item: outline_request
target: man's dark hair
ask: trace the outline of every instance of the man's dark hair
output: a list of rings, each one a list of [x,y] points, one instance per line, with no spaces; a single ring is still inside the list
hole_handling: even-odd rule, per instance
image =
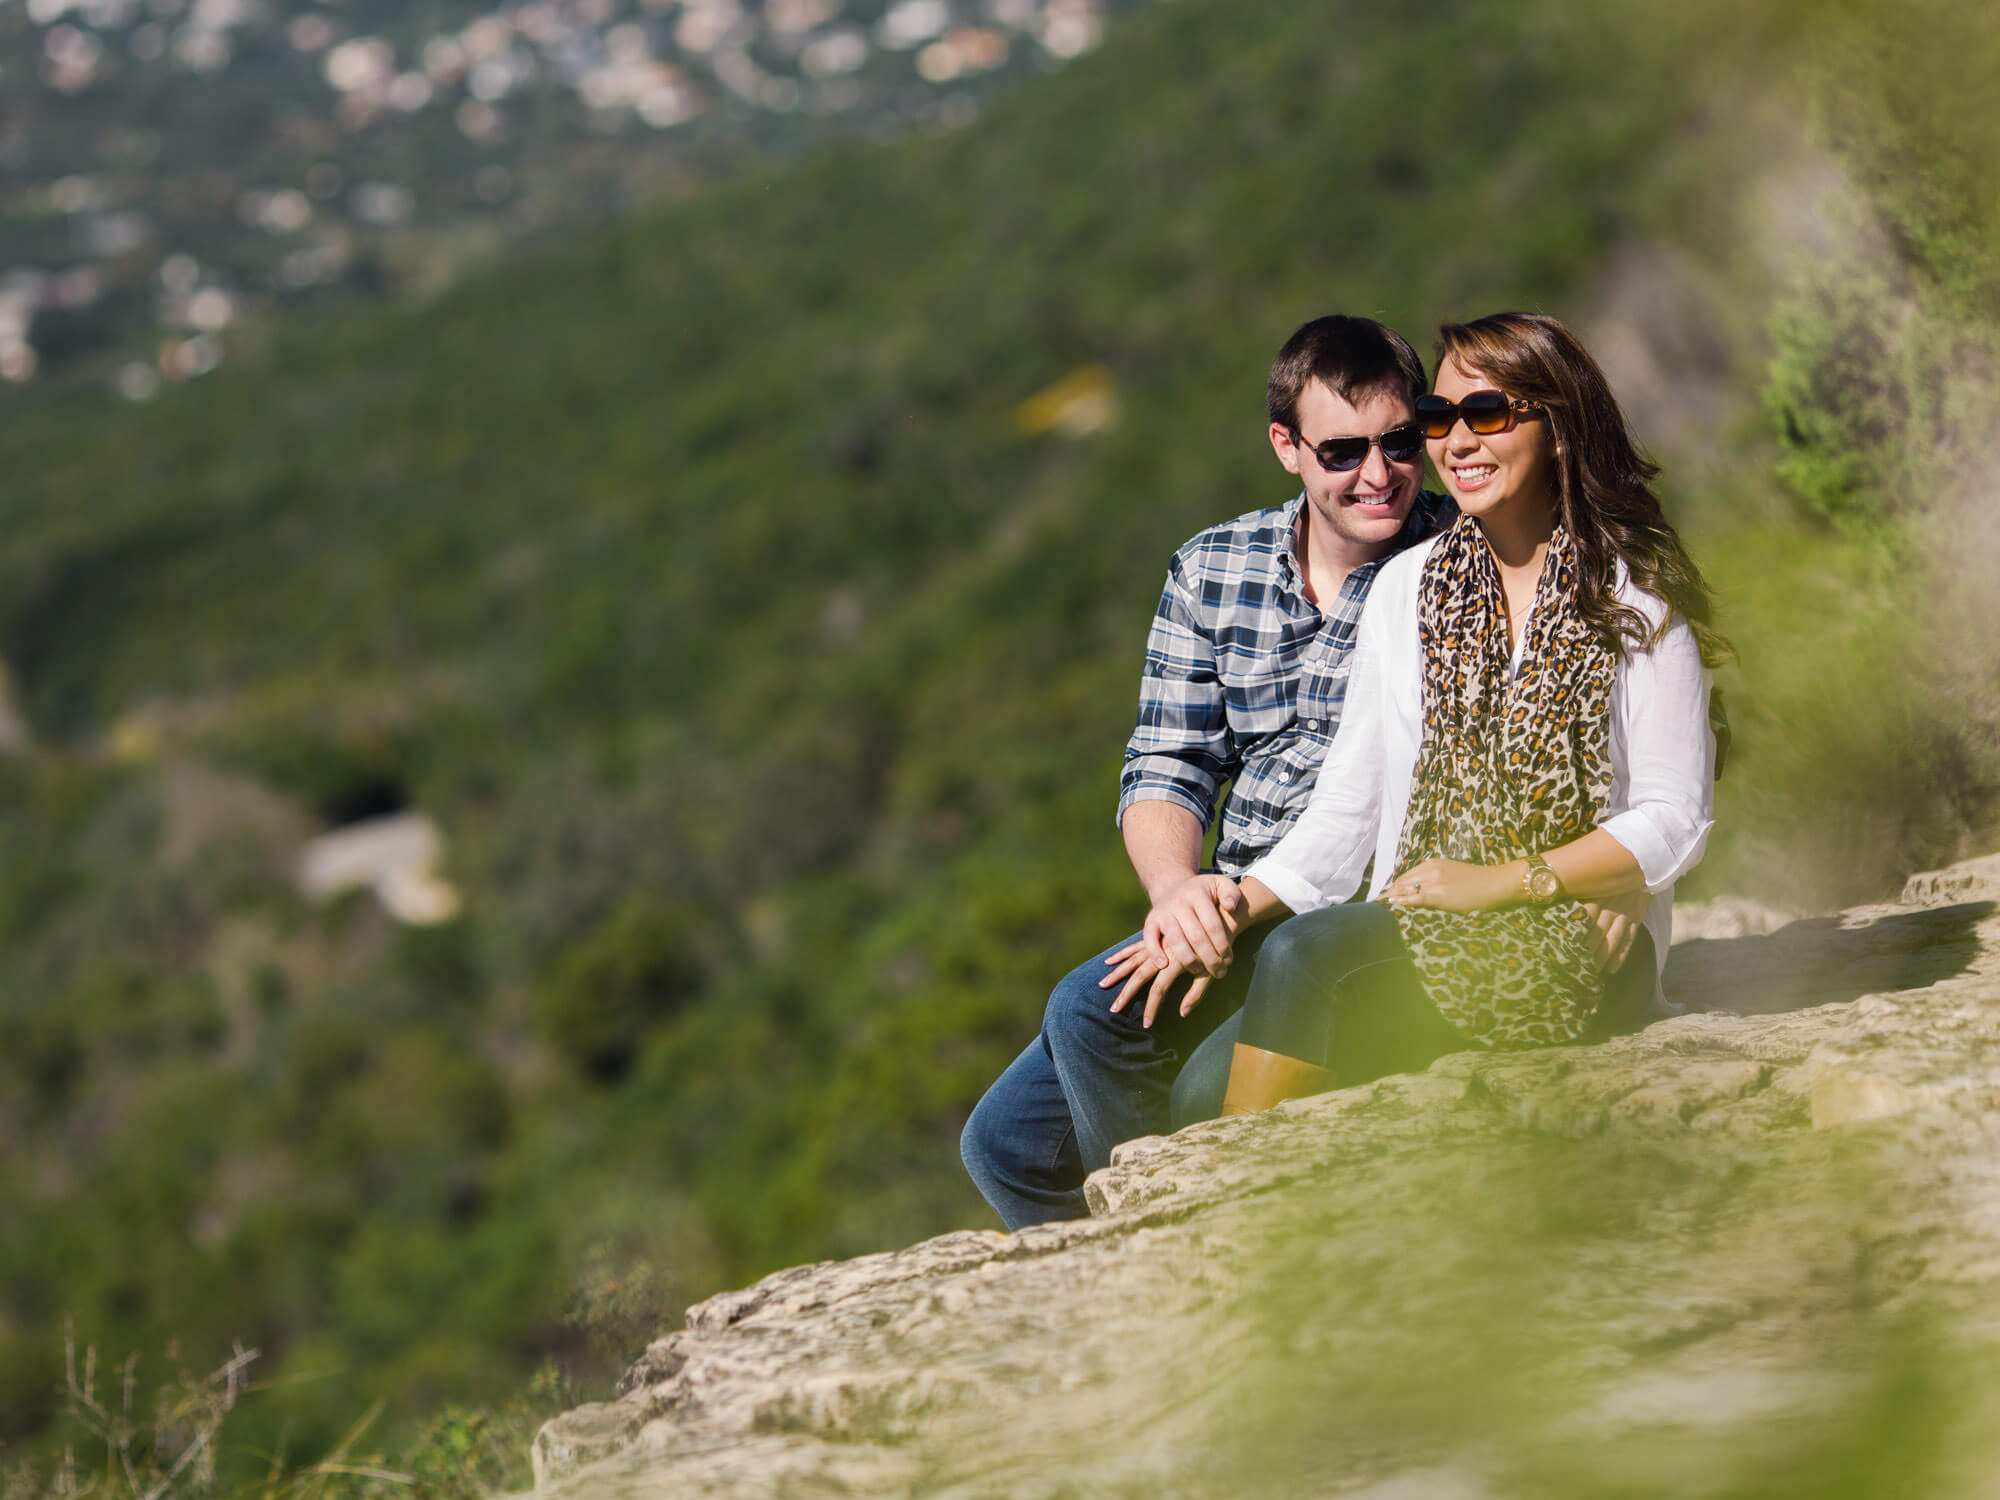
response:
[[[1384,389],[1404,396],[1412,405],[1428,388],[1424,363],[1415,349],[1397,332],[1370,318],[1331,314],[1307,322],[1290,336],[1273,362],[1267,386],[1267,407],[1271,421],[1297,432],[1298,402],[1309,381],[1319,378],[1344,400],[1353,402],[1357,396]]]

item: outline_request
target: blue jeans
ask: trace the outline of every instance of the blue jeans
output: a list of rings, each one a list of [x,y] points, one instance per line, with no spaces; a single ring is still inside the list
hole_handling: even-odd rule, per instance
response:
[[[1104,959],[1137,938],[1127,938],[1071,972],[1051,992],[1040,1033],[989,1089],[975,1108],[961,1137],[961,1157],[972,1180],[1009,1230],[1087,1214],[1082,1185],[1088,1173],[1108,1165],[1113,1145],[1171,1129],[1175,1079],[1190,1056],[1240,1005],[1264,929],[1239,942],[1230,974],[1211,985],[1190,1017],[1179,1016],[1180,985],[1163,1003],[1152,1028],[1142,1027],[1143,993],[1118,1015],[1108,1009],[1118,992],[1097,987],[1108,971]]]

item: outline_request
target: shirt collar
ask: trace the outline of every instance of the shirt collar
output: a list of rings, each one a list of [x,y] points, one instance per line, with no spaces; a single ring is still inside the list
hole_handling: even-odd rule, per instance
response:
[[[1285,585],[1294,590],[1298,589],[1303,572],[1297,555],[1301,539],[1301,518],[1307,500],[1303,489],[1283,509],[1276,538],[1281,578]]]
[[[1370,579],[1389,558],[1443,529],[1456,515],[1456,507],[1443,495],[1421,489],[1391,549],[1374,561],[1358,565],[1349,576]],[[1301,518],[1307,500],[1302,489],[1284,508],[1280,520],[1279,545],[1280,573],[1285,584],[1295,590],[1299,587],[1303,571],[1297,555],[1302,533]]]

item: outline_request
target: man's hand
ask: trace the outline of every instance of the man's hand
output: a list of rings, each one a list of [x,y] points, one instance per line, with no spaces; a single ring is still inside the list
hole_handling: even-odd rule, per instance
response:
[[[1218,874],[1198,874],[1170,888],[1151,908],[1142,927],[1142,939],[1155,963],[1169,963],[1215,978],[1223,977],[1230,965],[1234,938],[1240,927],[1243,896],[1233,880]]]
[[[1642,888],[1628,896],[1582,904],[1595,925],[1600,971],[1608,976],[1621,970],[1631,950],[1651,900],[1651,894]]]
[[[1100,983],[1100,988],[1123,987],[1109,1009],[1119,1013],[1141,989],[1150,986],[1142,1023],[1149,1027],[1171,985],[1182,975],[1192,975],[1180,1012],[1188,1015],[1211,981],[1226,974],[1233,958],[1233,941],[1241,926],[1244,898],[1235,882],[1222,875],[1196,875],[1170,888],[1147,915],[1140,939],[1106,959],[1110,971]]]

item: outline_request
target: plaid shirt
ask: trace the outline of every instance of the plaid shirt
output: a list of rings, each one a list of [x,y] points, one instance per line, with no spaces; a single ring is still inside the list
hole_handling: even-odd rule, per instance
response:
[[[1382,559],[1353,569],[1325,614],[1303,595],[1293,547],[1304,494],[1283,505],[1248,514],[1201,532],[1175,554],[1150,633],[1135,731],[1126,748],[1118,816],[1138,800],[1167,800],[1187,808],[1208,829],[1223,782],[1230,782],[1213,862],[1222,873],[1238,874],[1277,843],[1308,799],[1319,766],[1340,722],[1358,621]],[[1456,506],[1447,497],[1423,491],[1396,542],[1396,552],[1436,534],[1457,517]]]

